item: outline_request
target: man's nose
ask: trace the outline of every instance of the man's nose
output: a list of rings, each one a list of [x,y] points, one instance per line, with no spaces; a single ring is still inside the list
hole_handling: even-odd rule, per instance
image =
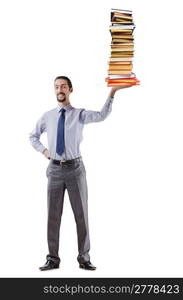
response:
[[[63,91],[62,87],[59,87],[58,90],[59,93]]]

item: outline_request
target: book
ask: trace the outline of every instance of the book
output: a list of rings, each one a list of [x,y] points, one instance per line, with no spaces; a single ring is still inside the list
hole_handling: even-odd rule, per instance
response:
[[[110,75],[115,74],[121,75],[119,74],[124,74],[128,75],[131,74],[131,70],[108,70],[108,74]]]
[[[133,59],[133,57],[110,57],[109,61],[112,62],[114,61],[119,62],[126,61],[131,62]]]
[[[111,8],[111,12],[123,13],[127,15],[130,14],[128,15],[132,15],[132,11],[131,10],[117,9]]]
[[[108,64],[108,75],[105,79],[107,86],[126,86],[139,85],[140,81],[136,77],[135,73],[133,71],[133,59],[135,50],[134,41],[134,32],[135,26],[133,18],[132,11],[131,10],[117,9],[111,8],[110,19],[111,23],[109,27],[109,31],[111,35],[110,54]]]
[[[131,51],[131,53],[134,49],[134,47],[131,47],[127,46],[129,47],[124,48],[126,47],[120,47],[116,48],[118,47],[113,47],[111,48],[111,52],[119,52],[117,51],[121,52],[120,51],[124,52],[128,52]]]
[[[133,65],[132,64],[130,65],[109,65],[109,69],[107,70],[117,70],[115,71],[120,70],[131,70],[132,72]]]
[[[123,44],[125,43],[111,44],[111,48],[125,47],[128,47],[129,46],[134,48],[134,44],[132,41],[131,43],[127,42],[128,43]]]
[[[131,74],[126,76],[127,75],[108,75],[108,77],[106,78],[111,79],[118,79],[118,80],[122,78],[134,78],[136,76],[132,71]]]
[[[109,29],[113,31],[116,30],[124,31],[123,30],[125,31],[128,30],[132,30],[133,31],[135,27],[135,25],[122,25],[124,24],[118,25],[117,24],[109,26]]]

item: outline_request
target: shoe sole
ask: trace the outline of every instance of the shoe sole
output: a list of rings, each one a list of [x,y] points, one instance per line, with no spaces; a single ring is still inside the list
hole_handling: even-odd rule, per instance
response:
[[[58,267],[52,267],[54,268],[47,269],[43,269],[39,268],[40,271],[48,271],[60,268]]]
[[[95,271],[96,269],[97,268],[93,269],[88,269],[82,266],[80,266],[78,267],[84,270],[91,271]]]

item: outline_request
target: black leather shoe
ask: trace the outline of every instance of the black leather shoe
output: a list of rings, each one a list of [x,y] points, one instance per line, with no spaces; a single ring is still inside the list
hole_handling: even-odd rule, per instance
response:
[[[51,260],[47,260],[47,262],[43,266],[39,268],[42,272],[43,271],[54,269],[59,268],[59,263],[56,263]]]
[[[93,264],[92,266],[92,263],[89,261],[82,263],[78,266],[81,268],[87,270],[96,270],[96,268]]]

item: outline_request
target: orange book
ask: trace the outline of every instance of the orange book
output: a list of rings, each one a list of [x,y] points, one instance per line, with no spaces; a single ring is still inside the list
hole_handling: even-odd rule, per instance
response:
[[[114,65],[116,66],[112,65],[109,65],[109,70],[132,70],[132,65]]]
[[[128,61],[108,61],[108,64],[111,65],[132,65],[132,63]]]

